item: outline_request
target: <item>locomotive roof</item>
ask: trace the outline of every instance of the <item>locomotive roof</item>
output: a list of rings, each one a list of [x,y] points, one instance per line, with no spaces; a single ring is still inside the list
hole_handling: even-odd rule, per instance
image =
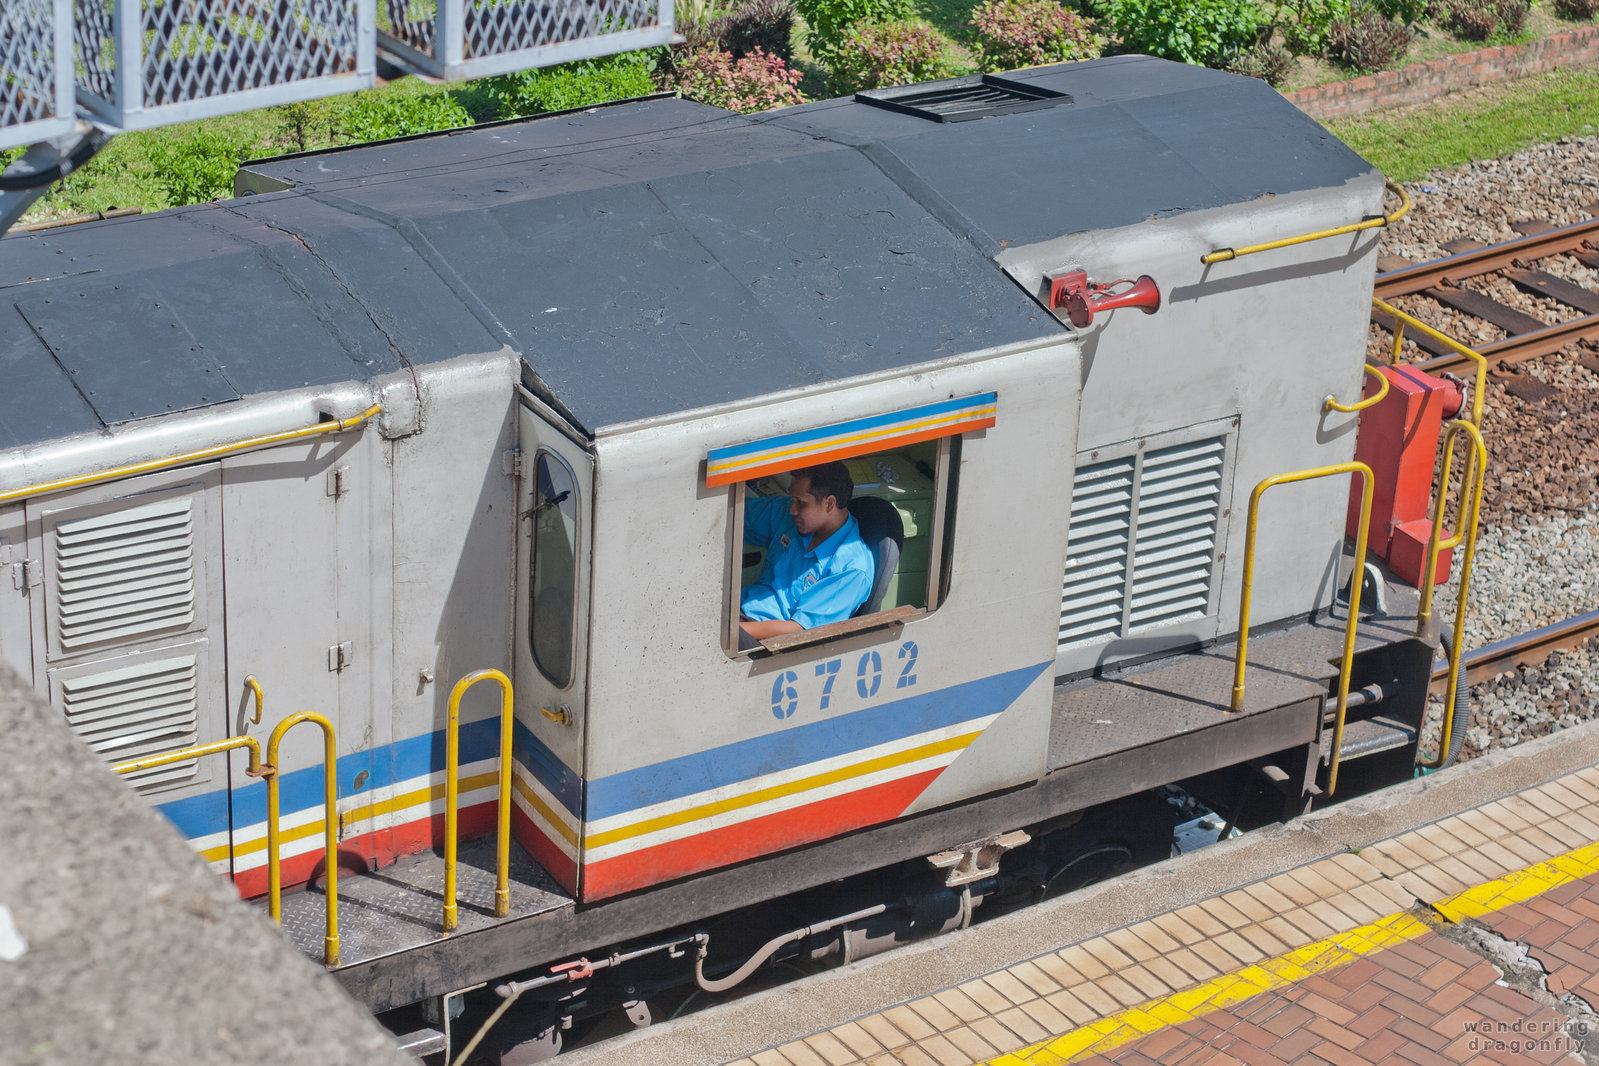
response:
[[[117,423],[301,386],[363,381],[413,365],[508,347],[520,353],[558,402],[588,430],[1064,332],[1064,327],[994,263],[1003,248],[1281,194],[1342,185],[1372,168],[1260,81],[1132,56],[1018,72],[1010,80],[1070,96],[1044,108],[944,124],[846,99],[742,117],[688,101],[658,98],[539,119],[250,164],[244,179],[264,194],[129,219],[7,237],[0,248],[0,449],[101,430]]]

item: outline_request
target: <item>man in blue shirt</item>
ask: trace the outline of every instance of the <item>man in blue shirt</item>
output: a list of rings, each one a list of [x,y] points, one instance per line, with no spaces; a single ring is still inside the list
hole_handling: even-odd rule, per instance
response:
[[[749,498],[745,506],[744,542],[767,549],[760,580],[743,590],[741,601],[741,649],[752,648],[758,640],[848,619],[867,598],[874,582],[875,566],[871,551],[862,541],[856,520],[848,510],[854,484],[843,462],[831,462],[794,471],[788,497]]]

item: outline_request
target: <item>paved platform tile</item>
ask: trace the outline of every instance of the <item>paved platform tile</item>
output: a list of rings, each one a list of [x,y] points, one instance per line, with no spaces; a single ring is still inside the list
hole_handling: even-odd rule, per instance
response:
[[[1521,941],[1548,973],[1552,993],[1599,996],[1599,768],[1591,768],[1361,849],[1339,854],[1238,888],[739,1061],[738,1066],[959,1066],[987,1060],[1000,1066],[1054,1066],[1059,1063],[1371,1063],[1556,1062],[1578,1050],[1564,1018],[1498,982],[1498,972],[1481,958],[1436,931],[1447,923],[1476,919],[1508,939]]]

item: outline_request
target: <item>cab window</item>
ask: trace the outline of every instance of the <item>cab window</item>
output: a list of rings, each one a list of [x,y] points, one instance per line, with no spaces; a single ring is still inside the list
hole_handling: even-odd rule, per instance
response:
[[[952,476],[960,438],[944,437],[841,460],[852,482],[851,513],[871,551],[885,532],[898,535],[897,559],[884,547],[891,569],[886,579],[876,573],[867,598],[846,621],[822,625],[782,640],[785,646],[810,643],[869,627],[874,616],[890,622],[916,612],[936,609],[948,582],[946,562],[954,494]],[[733,557],[730,563],[728,653],[740,654],[740,609],[749,595],[766,596],[760,586],[781,585],[796,567],[791,559],[786,569],[780,556],[791,549],[771,534],[773,525],[787,517],[794,472],[784,472],[734,484],[731,504],[738,534],[732,538]],[[745,638],[743,653],[764,653],[764,646]]]

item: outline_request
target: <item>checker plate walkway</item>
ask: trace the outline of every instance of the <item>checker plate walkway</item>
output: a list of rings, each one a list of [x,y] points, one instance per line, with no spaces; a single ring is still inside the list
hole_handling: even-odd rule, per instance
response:
[[[1347,851],[1339,851],[1216,894],[1191,893],[1191,903],[772,1046],[708,1060],[740,1066],[1048,1066],[1070,1062],[1140,1064],[1411,1063],[1415,1064],[1599,1062],[1599,938],[1599,766],[1588,766]],[[667,1054],[659,1060],[689,1062],[699,1055]],[[782,1012],[767,1006],[774,1027]]]

